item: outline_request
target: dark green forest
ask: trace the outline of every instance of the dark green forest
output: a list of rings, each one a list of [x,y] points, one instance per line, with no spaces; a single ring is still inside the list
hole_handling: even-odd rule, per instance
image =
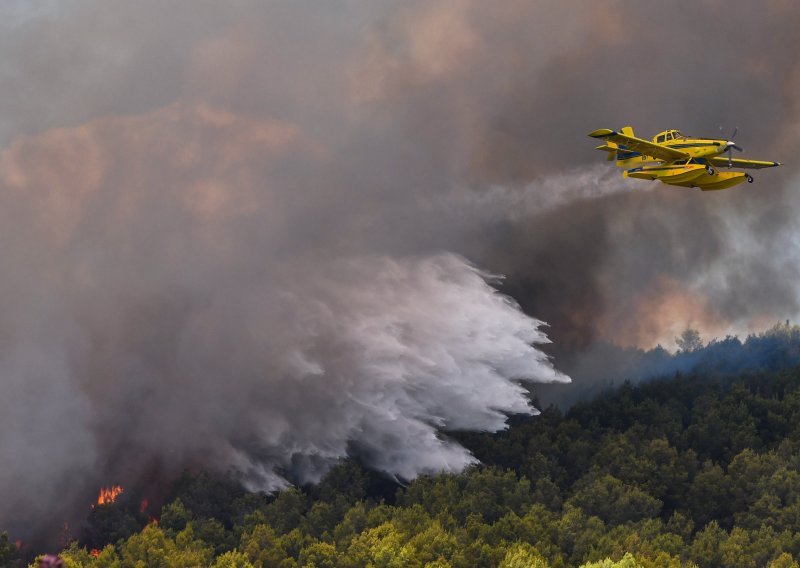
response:
[[[94,508],[80,531],[80,537],[61,553],[67,566],[120,567],[380,566],[625,567],[796,567],[800,552],[800,368],[722,373],[708,367],[636,385],[626,384],[563,412],[553,406],[534,417],[512,417],[508,430],[498,433],[453,433],[482,463],[462,473],[422,477],[403,485],[368,471],[352,461],[340,464],[317,485],[290,489],[275,495],[246,492],[235,479],[188,472],[174,482],[156,520],[140,512],[138,501],[124,499]],[[0,565],[27,565],[7,535],[0,542]],[[787,326],[784,349],[797,354]]]

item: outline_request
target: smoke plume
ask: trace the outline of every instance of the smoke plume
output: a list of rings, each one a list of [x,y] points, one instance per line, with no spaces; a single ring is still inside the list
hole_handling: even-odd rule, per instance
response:
[[[473,459],[441,433],[451,429],[498,429],[508,413],[532,411],[517,380],[564,381],[542,353],[545,320],[556,364],[592,351],[598,341],[646,347],[669,340],[688,324],[708,334],[755,327],[798,313],[797,168],[757,173],[755,184],[715,194],[624,181],[584,134],[596,128],[632,124],[642,137],[672,126],[698,136],[737,126],[748,157],[789,162],[800,146],[799,8],[795,2],[678,1],[672,6],[612,1],[484,3],[477,0],[343,3],[67,0],[55,3],[8,2],[1,13],[0,112],[0,375],[2,382],[0,457],[0,523],[11,528],[54,517],[85,502],[102,483],[134,483],[151,467],[173,470],[189,465],[242,471],[253,487],[272,489],[294,480],[314,480],[343,455],[357,455],[372,467],[403,478],[441,469],[458,470]]]
[[[503,428],[508,414],[534,412],[518,379],[545,382],[566,380],[535,345],[547,342],[538,321],[523,314],[514,301],[494,290],[495,279],[451,252],[403,253],[369,244],[383,229],[361,225],[359,205],[334,215],[331,200],[345,198],[334,185],[302,186],[306,166],[325,167],[326,155],[293,124],[247,118],[201,106],[173,105],[142,116],[103,119],[18,140],[2,156],[2,254],[6,264],[1,286],[5,419],[13,434],[3,438],[0,454],[7,459],[0,480],[5,496],[2,520],[20,522],[47,514],[30,503],[46,508],[81,497],[107,480],[134,484],[152,468],[173,473],[188,465],[241,472],[251,489],[276,490],[291,481],[315,481],[338,460],[353,454],[375,469],[407,480],[427,471],[458,470],[475,461],[463,447],[440,436],[440,430]]]

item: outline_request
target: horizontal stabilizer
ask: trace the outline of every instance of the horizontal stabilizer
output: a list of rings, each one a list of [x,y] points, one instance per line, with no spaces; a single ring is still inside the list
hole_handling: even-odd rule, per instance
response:
[[[596,147],[596,149],[608,152],[607,161],[611,161],[615,159],[615,156],[618,150],[618,146],[612,142],[607,143],[609,144],[604,144]]]
[[[589,134],[590,137],[599,138],[604,138],[615,134],[615,131],[608,129],[599,129],[594,131]]]

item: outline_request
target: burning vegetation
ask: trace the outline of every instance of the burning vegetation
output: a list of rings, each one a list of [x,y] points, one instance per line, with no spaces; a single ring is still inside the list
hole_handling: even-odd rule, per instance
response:
[[[116,502],[117,498],[125,491],[120,485],[112,485],[107,487],[102,487],[99,491],[95,506],[105,505]]]

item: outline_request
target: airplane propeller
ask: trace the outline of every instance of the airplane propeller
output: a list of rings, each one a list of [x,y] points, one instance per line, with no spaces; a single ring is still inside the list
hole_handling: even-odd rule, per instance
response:
[[[736,127],[731,135],[726,141],[725,145],[728,156],[728,169],[732,168],[733,165],[732,160],[732,150],[735,149],[740,152],[743,152],[743,148],[735,144],[734,140],[738,131],[738,127]],[[723,127],[719,126],[720,132],[724,134]]]

